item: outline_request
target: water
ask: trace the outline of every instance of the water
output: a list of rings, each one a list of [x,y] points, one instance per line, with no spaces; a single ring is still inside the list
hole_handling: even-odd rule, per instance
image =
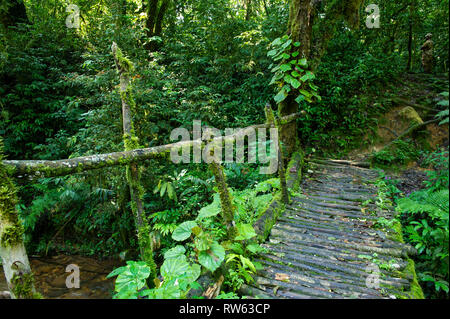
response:
[[[56,256],[43,258],[30,258],[31,267],[35,277],[36,289],[47,299],[110,299],[113,288],[114,280],[105,278],[113,269],[123,265],[121,261],[116,259],[100,260],[91,257],[75,256],[60,255]],[[65,271],[66,267],[71,264],[77,265],[80,270],[80,288],[74,288],[70,289],[66,287],[66,279],[71,273]],[[0,291],[8,290],[2,267],[0,265]]]

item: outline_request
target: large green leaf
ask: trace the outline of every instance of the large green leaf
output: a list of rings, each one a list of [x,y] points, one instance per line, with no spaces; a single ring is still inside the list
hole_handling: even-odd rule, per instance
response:
[[[267,56],[272,57],[270,56],[275,56],[277,52],[277,50],[275,49],[271,50],[267,53]]]
[[[277,46],[282,44],[282,42],[281,38],[277,38],[270,44],[273,46]]]
[[[164,255],[164,259],[177,258],[185,255],[186,250],[183,246],[179,245],[178,245],[173,248],[169,249]]]
[[[217,242],[213,242],[210,249],[209,249],[205,251],[201,251],[198,256],[199,263],[209,270],[213,272],[214,271],[220,266],[223,261],[225,257],[225,249]]]
[[[274,99],[276,102],[277,103],[281,103],[287,96],[286,92],[283,89],[278,92],[278,93],[274,98]]]
[[[190,237],[190,236],[192,232],[192,228],[196,227],[198,225],[193,221],[186,221],[181,224],[176,228],[172,234],[172,238],[177,241],[181,241],[185,240]]]
[[[235,240],[245,240],[250,239],[256,236],[258,236],[257,235],[252,225],[250,224],[237,224],[236,227],[237,233],[237,237],[236,235]]]
[[[284,72],[288,71],[292,69],[291,66],[292,65],[287,64],[283,64],[280,66],[280,70],[282,70]]]
[[[130,297],[135,294],[146,285],[146,280],[149,276],[151,272],[150,267],[144,262],[137,262],[129,261],[127,266],[121,268],[121,272],[118,276],[115,282],[115,289],[118,294],[122,296],[129,293]]]
[[[173,283],[169,283],[171,284],[166,284],[161,287],[157,289],[154,289],[146,290],[142,292],[142,296],[146,296],[150,299],[179,299],[181,296],[181,292],[179,287]]]
[[[300,82],[296,79],[289,75],[286,75],[284,78],[285,81],[290,84],[296,89],[298,89],[300,87],[301,83],[302,82]]]
[[[215,194],[213,202],[211,204],[200,209],[199,214],[197,218],[197,220],[210,217],[216,216],[220,211],[220,199],[218,194]]]
[[[197,264],[192,264],[189,268],[185,275],[185,280],[189,282],[193,282],[197,280],[201,273],[201,266]]]
[[[183,275],[188,271],[190,267],[186,259],[187,258],[180,257],[176,258],[172,258],[166,259],[161,267],[161,274],[164,278],[166,280],[173,279],[179,277]]]

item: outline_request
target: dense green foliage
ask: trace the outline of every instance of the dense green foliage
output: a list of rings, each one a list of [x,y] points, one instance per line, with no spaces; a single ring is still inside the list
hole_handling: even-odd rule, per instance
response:
[[[418,254],[416,264],[419,280],[427,297],[442,298],[448,298],[449,292],[449,169],[448,151],[437,151],[426,155],[422,166],[430,166],[434,169],[427,172],[427,178],[424,182],[423,189],[405,195],[396,187],[400,181],[386,177],[383,181],[386,191],[385,195],[395,201],[399,214],[398,218],[404,226],[403,236],[405,241],[413,245],[417,250]]]

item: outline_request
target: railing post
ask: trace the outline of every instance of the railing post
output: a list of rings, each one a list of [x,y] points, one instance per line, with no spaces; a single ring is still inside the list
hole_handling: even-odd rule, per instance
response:
[[[290,202],[289,195],[287,188],[285,173],[284,166],[284,158],[282,150],[282,146],[279,139],[276,142],[278,143],[277,147],[278,151],[278,171],[280,180],[281,194],[282,198],[282,202],[287,205]],[[265,107],[265,111],[267,123],[275,126],[279,132],[278,136],[280,136],[280,125],[279,121],[275,117],[273,111],[269,103],[267,103]]]
[[[131,205],[135,221],[139,246],[140,247],[141,259],[147,263],[151,267],[152,271],[150,278],[152,281],[156,276],[156,265],[153,258],[153,252],[152,241],[150,235],[150,228],[144,214],[142,199],[144,194],[144,190],[140,182],[140,167],[135,163],[131,163],[127,165],[126,172],[127,181],[129,185],[132,201]],[[120,78],[120,93],[122,104],[122,115],[125,151],[128,151],[139,148],[139,141],[135,134],[132,117],[132,113],[136,106],[135,102],[132,96],[132,89],[130,81],[130,73],[133,68],[132,63],[125,57],[120,49],[114,41],[111,47],[115,62]]]
[[[224,221],[228,227],[232,227],[232,225],[234,218],[234,213],[235,209],[232,202],[232,198],[229,192],[225,174],[224,174],[222,165],[219,163],[213,162],[209,164],[210,169],[213,173],[218,190],[221,203],[221,212],[222,210],[221,216]]]
[[[19,220],[16,205],[18,203],[17,190],[6,169],[2,162],[3,158],[3,142],[0,137],[0,255],[6,279],[12,299],[26,299],[41,298],[40,294],[35,292],[34,283],[34,278],[30,266],[23,240],[24,229]]]
[[[228,238],[233,238],[234,234],[234,224],[235,208],[233,204],[233,200],[228,188],[226,180],[226,176],[223,170],[223,166],[220,164],[221,160],[214,155],[215,149],[216,148],[212,147],[209,150],[210,159],[208,164],[209,168],[214,176],[220,199],[221,205],[221,216],[227,228]],[[211,144],[212,139],[208,142]]]

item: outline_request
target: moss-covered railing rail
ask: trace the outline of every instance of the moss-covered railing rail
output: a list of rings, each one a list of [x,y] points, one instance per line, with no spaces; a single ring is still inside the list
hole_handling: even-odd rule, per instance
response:
[[[92,170],[121,165],[129,167],[130,164],[137,163],[152,159],[169,158],[171,151],[178,151],[184,148],[191,150],[194,146],[204,148],[207,144],[203,139],[196,140],[184,141],[155,147],[135,149],[118,152],[58,160],[5,160],[0,157],[0,254],[6,279],[13,298],[34,298],[40,296],[35,291],[33,283],[33,277],[22,238],[23,228],[19,221],[15,206],[18,202],[17,191],[11,178],[32,180],[36,178],[61,176],[74,174]],[[222,145],[233,142],[238,138],[242,138],[260,128],[271,128],[276,127],[273,121],[268,123],[250,126],[239,130],[233,134],[214,138],[208,144]],[[231,199],[225,192],[227,185],[221,164],[212,162],[210,166],[212,172],[215,177],[221,196],[222,207],[226,208]],[[288,123],[296,119],[299,113],[280,118],[279,123]],[[234,212],[224,210],[223,215],[225,222],[231,222]]]
[[[142,148],[119,152],[78,157],[69,159],[53,160],[2,160],[4,167],[9,176],[21,179],[26,178],[31,178],[52,177],[68,175],[96,169],[122,165],[123,166],[152,159],[156,159],[170,156],[171,150],[178,150],[184,148],[191,148],[195,146],[201,146],[202,148],[206,145],[205,141],[199,139],[186,141],[147,148]],[[225,142],[232,142],[237,138],[242,137],[259,128],[272,128],[276,126],[272,124],[260,124],[247,127],[240,130],[233,134],[214,138],[212,141],[224,145]],[[300,114],[294,114],[281,118],[286,124],[297,118]]]

